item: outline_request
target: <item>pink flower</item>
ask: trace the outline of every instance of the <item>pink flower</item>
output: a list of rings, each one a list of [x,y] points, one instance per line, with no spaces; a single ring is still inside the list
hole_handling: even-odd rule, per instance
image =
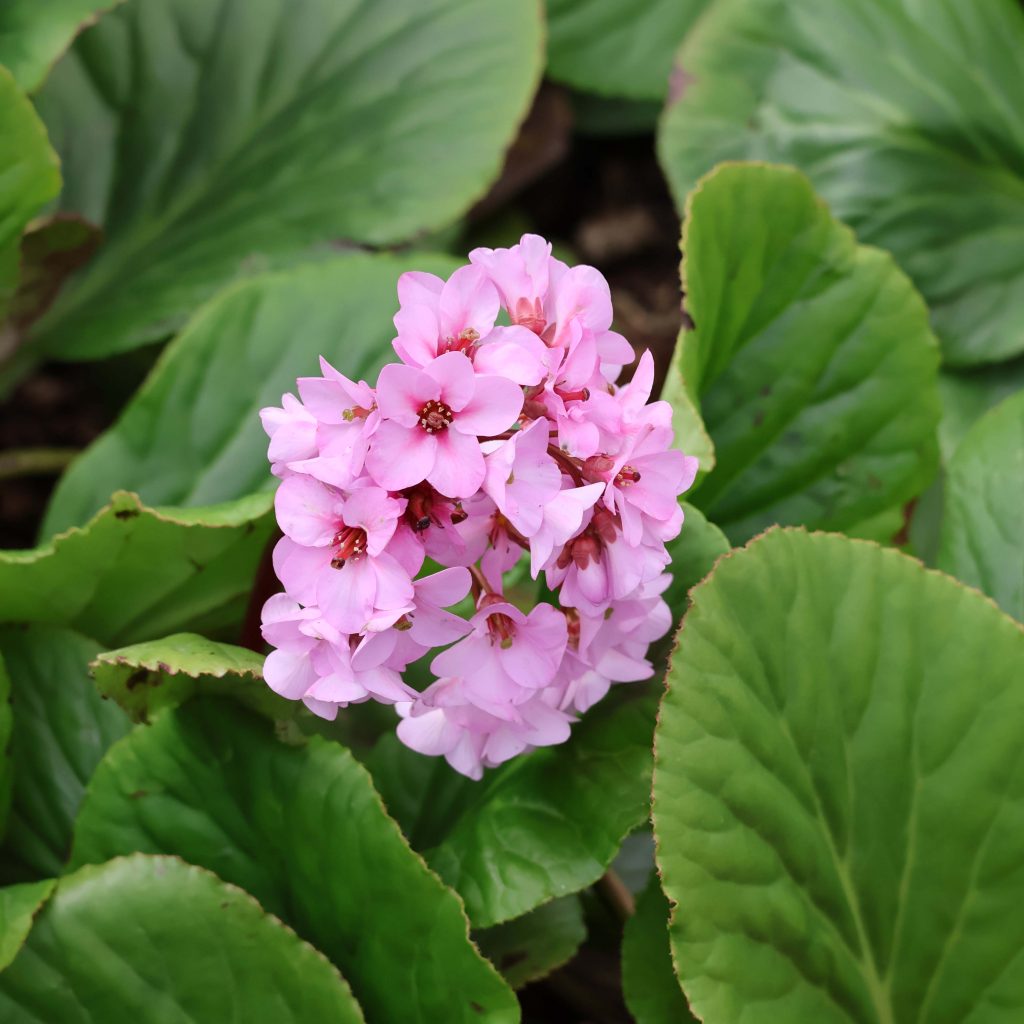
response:
[[[365,635],[356,651],[353,662],[358,666],[385,665],[402,671],[413,661],[417,660],[433,648],[450,644],[464,637],[473,628],[466,620],[445,610],[463,600],[470,590],[470,574],[465,567],[452,567],[414,581],[413,608],[399,619],[390,629]]]
[[[410,574],[396,558],[384,550],[395,532],[406,501],[394,499],[377,487],[365,487],[345,495],[309,477],[291,476],[281,483],[275,501],[278,521],[285,535],[275,548],[274,567],[287,592],[301,603],[318,605],[327,621],[338,631],[352,633],[386,628],[412,608],[413,589]]]
[[[582,530],[588,512],[600,498],[605,488],[600,482],[580,487],[572,487],[564,489],[544,506],[541,526],[531,538],[530,548],[532,577],[536,578],[542,570],[548,567],[554,557],[561,553],[562,547]]]
[[[546,570],[548,585],[561,588],[560,603],[593,614],[602,613],[613,601],[627,598],[643,584],[659,576],[670,559],[663,544],[653,543],[645,537],[640,545],[630,546],[625,542],[615,518],[605,509],[599,508],[592,513],[589,523],[583,531],[564,546],[554,565]]]
[[[506,378],[475,374],[471,362],[461,353],[452,352],[438,357],[424,369],[391,363],[381,371],[376,393],[382,421],[372,439],[365,466],[378,485],[394,491],[426,481],[447,497],[468,497],[477,491],[484,479],[485,465],[477,436],[493,436],[513,425],[522,408],[523,396],[520,387]]]
[[[400,310],[393,320],[399,335],[392,341],[396,352],[406,365],[424,368],[439,356],[451,352],[460,352],[470,358],[480,373],[501,375],[519,384],[536,384],[544,377],[547,351],[533,333],[519,327],[495,327],[499,301],[495,288],[480,269],[471,266],[458,268],[446,283],[433,275],[418,273],[403,274],[399,281]]]
[[[330,626],[315,608],[303,609],[283,593],[268,599],[263,610],[263,636],[275,649],[267,658],[264,667],[264,677],[270,688],[289,700],[301,699],[318,716],[334,719],[338,708],[373,698],[388,703],[411,700],[416,695],[393,670],[376,666],[358,670],[353,667],[348,639]]]
[[[282,398],[282,408],[268,407],[260,411],[261,422],[270,439],[268,457],[272,464],[272,470],[276,476],[287,476],[289,463],[313,457],[317,451],[316,441],[317,421],[292,394],[285,394]]]
[[[481,779],[485,767],[494,767],[531,749],[565,742],[569,738],[572,719],[566,712],[550,706],[542,697],[543,691],[516,707],[512,718],[491,715],[468,701],[460,680],[439,679],[413,702],[396,704],[396,709],[402,717],[397,730],[399,739],[412,749],[429,756],[443,756],[456,771],[473,779]]]
[[[434,658],[430,668],[438,677],[456,677],[461,678],[466,699],[477,707],[499,718],[515,719],[514,707],[530,698],[535,690],[542,689],[552,680],[559,666],[567,641],[567,629],[564,615],[552,606],[540,603],[527,615],[498,597],[487,599],[471,621],[474,632]]]
[[[528,538],[537,533],[543,523],[543,509],[561,490],[562,472],[548,451],[549,439],[549,426],[547,420],[536,420],[507,441],[496,443],[486,460],[487,469],[482,488],[492,499],[500,511],[520,534]]]
[[[586,479],[607,481],[603,502],[608,509],[619,515],[626,544],[633,546],[640,545],[646,527],[655,531],[661,539],[667,540],[677,535],[684,519],[677,497],[692,485],[698,468],[698,460],[670,447],[672,436],[672,429],[648,427],[627,439],[616,457],[604,455],[590,457],[583,466]]]
[[[305,473],[337,487],[350,487],[361,473],[370,437],[376,429],[380,419],[373,390],[363,380],[357,383],[348,379],[321,357],[322,377],[300,378],[297,383],[304,405],[317,423],[315,453],[301,461],[291,461],[288,468],[294,472]]]

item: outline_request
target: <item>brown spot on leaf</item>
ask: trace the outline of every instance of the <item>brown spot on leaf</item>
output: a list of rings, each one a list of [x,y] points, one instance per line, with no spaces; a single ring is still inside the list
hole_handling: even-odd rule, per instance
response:
[[[127,520],[136,517],[140,514],[138,508],[126,508],[124,509],[120,509],[114,513],[115,517],[120,520]]]

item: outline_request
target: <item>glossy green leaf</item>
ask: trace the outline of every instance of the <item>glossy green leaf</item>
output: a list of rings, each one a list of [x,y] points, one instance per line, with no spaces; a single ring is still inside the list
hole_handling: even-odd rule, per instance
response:
[[[39,87],[53,64],[67,48],[79,30],[100,14],[124,0],[5,0],[0,9],[0,63],[7,67],[24,90],[31,91]]]
[[[212,629],[235,623],[241,618],[262,552],[273,527],[270,494],[257,495],[224,505],[189,509],[147,509],[133,493],[120,492],[83,528],[73,528],[35,549],[0,552],[0,622],[46,622],[70,625],[110,646],[161,635],[189,626]]]
[[[942,403],[942,417],[939,427],[939,437],[944,465],[950,460],[960,443],[979,418],[1004,399],[1024,390],[1024,357],[1011,362],[962,372],[944,371],[939,376],[939,390]]]
[[[944,486],[944,512],[937,566],[991,596],[1008,613],[1024,623],[1024,390],[993,408],[977,422],[961,443],[948,466]]]
[[[0,646],[0,841],[6,835],[13,788],[13,769],[10,749],[13,729],[13,716],[11,706],[11,679],[5,663],[2,646]]]
[[[703,173],[724,160],[749,159],[795,164],[805,170],[838,217],[853,228],[862,240],[889,249],[925,295],[948,362],[962,364],[996,361],[1024,351],[1024,83],[1019,60],[1024,47],[1024,10],[1016,0],[928,0],[720,0],[687,38],[677,60],[685,90],[663,120],[659,154],[679,204]]]
[[[610,0],[547,0],[548,26],[548,73],[551,78],[599,95],[644,100],[663,100],[669,92],[673,54],[692,25],[711,0],[649,0],[641,4]]]
[[[22,946],[31,928],[35,916],[43,904],[49,897],[56,883],[52,878],[36,882],[31,882],[0,888],[0,972],[11,963]]]
[[[636,1024],[692,1024],[694,1020],[674,971],[669,942],[669,904],[661,889],[658,877],[654,872],[636,904],[636,912],[626,923],[623,934],[622,955],[622,982],[625,999]]]
[[[894,550],[833,535],[776,529],[720,562],[709,580],[696,589],[680,637],[656,734],[654,821],[663,886],[675,909],[670,931],[675,964],[696,1016],[709,1021],[743,1020],[747,1024],[812,1021],[816,1024],[1013,1024],[1024,1017],[1024,918],[1010,911],[1024,899],[1024,629],[978,593]]]
[[[212,641],[195,634],[182,633],[100,654],[92,661],[91,670],[99,693],[117,704],[136,721],[146,721],[165,707],[177,707],[195,695],[230,697],[277,720],[291,718],[296,712],[296,703],[284,700],[267,687],[262,678],[263,656],[241,647]]]
[[[711,571],[717,559],[731,548],[728,540],[719,528],[709,521],[700,510],[684,502],[685,520],[679,536],[667,545],[672,561],[669,569],[673,574],[673,580],[664,597],[678,620],[686,610],[686,596],[688,591]]]
[[[0,166],[3,170],[0,176],[0,321],[4,316],[18,279],[20,237],[27,223],[60,189],[59,161],[49,144],[45,130],[31,104],[20,91],[9,71],[0,65]]]
[[[272,725],[231,704],[197,699],[181,708],[161,714],[150,727],[140,727],[110,750],[97,770],[76,826],[74,863],[97,862],[130,851],[175,853],[242,887],[320,949],[343,971],[371,1021],[513,1022],[519,1018],[513,994],[471,945],[463,907],[407,846],[397,826],[387,816],[365,770],[339,745],[315,737],[301,748],[276,740]]]
[[[705,477],[713,470],[716,462],[714,445],[702,418],[696,402],[684,376],[683,357],[686,347],[684,343],[685,330],[680,333],[660,396],[672,406],[674,438],[673,446],[698,459],[699,468],[693,491]]]
[[[295,390],[295,377],[320,373],[318,357],[324,355],[351,378],[374,377],[381,363],[393,358],[391,319],[398,307],[396,283],[400,273],[415,267],[447,276],[458,264],[448,257],[416,255],[404,257],[353,255],[243,282],[225,291],[200,311],[167,350],[117,422],[79,458],[60,482],[42,529],[48,534],[85,521],[117,488],[132,489],[150,504],[188,506],[228,501],[272,485],[266,455],[267,441],[258,413],[261,407],[280,404],[282,393]]]
[[[374,244],[396,243],[453,221],[486,191],[528,106],[539,76],[542,50],[539,3],[498,0],[393,0],[379,4],[310,0],[135,0],[108,14],[80,36],[38,94],[38,106],[66,168],[61,206],[104,226],[106,242],[90,265],[67,287],[33,334],[40,349],[63,357],[96,358],[165,336],[221,285],[240,275],[293,263],[316,247],[325,252],[340,240]]]
[[[586,937],[586,927],[579,898],[574,895],[548,902],[523,916],[487,929],[475,931],[472,936],[482,952],[501,972],[510,985],[516,989],[545,977],[572,958]]]
[[[834,219],[813,192],[805,176],[791,169],[731,164],[708,175],[690,197],[683,238],[685,302],[696,327],[681,337],[677,366],[691,398],[699,396],[702,415],[715,447],[716,465],[692,499],[737,543],[778,521],[825,529],[844,529],[913,497],[928,484],[937,464],[936,426],[939,411],[936,383],[938,352],[921,299],[887,253],[858,245],[850,231]]]
[[[21,952],[0,976],[0,1018],[11,1024],[35,1024],[42,1021],[78,1024],[222,1024],[230,1020],[253,1024],[361,1024],[363,1017],[344,980],[323,956],[262,910],[254,898],[202,869],[169,857],[136,856],[81,870],[61,880],[34,925]]]
[[[516,918],[552,899],[584,889],[600,877],[616,855],[625,836],[648,819],[653,721],[661,686],[663,655],[657,652],[658,675],[650,683],[622,685],[584,715],[565,744],[538,750],[489,772],[480,783],[464,779],[439,758],[428,759],[404,747],[392,736],[385,736],[366,759],[375,783],[415,848],[424,851],[429,863],[463,896],[473,925],[483,928]],[[687,590],[709,572],[716,558],[729,548],[725,538],[698,511],[686,505],[687,520],[679,540],[672,543],[674,582],[667,596],[678,620],[685,610]]]
[[[10,678],[14,730],[9,763],[14,775],[13,803],[7,835],[0,852],[0,869],[5,881],[17,881],[61,874],[70,854],[72,828],[87,784],[106,749],[130,729],[129,720],[113,702],[102,700],[88,672],[89,663],[99,650],[98,644],[69,630],[47,626],[0,628],[0,650]]]

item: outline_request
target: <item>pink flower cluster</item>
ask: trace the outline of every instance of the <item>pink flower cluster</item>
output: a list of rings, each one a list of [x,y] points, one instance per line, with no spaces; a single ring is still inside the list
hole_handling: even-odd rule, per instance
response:
[[[263,636],[274,649],[266,661],[265,680],[278,693],[330,720],[341,706],[372,699],[396,706],[400,740],[421,753],[444,756],[455,769],[472,778],[526,750],[565,741],[575,717],[603,697],[613,682],[639,681],[653,674],[646,649],[672,625],[670,611],[660,596],[668,584],[666,542],[678,534],[684,518],[677,498],[693,482],[697,461],[672,448],[671,410],[665,402],[650,402],[654,362],[645,351],[629,384],[614,383],[635,354],[626,339],[611,330],[612,310],[608,284],[597,270],[557,261],[543,238],[528,234],[512,249],[479,249],[447,281],[423,272],[400,277],[394,348],[402,362],[384,366],[375,387],[353,382],[322,359],[322,376],[298,379],[298,394],[262,412],[273,471],[281,480],[275,502],[283,537],[274,550],[274,567],[285,589],[263,608]],[[523,611],[504,596],[506,578],[521,561],[559,600]],[[420,693],[402,679],[407,666],[439,647],[429,666],[437,680]],[[463,605],[467,618],[448,610]]]

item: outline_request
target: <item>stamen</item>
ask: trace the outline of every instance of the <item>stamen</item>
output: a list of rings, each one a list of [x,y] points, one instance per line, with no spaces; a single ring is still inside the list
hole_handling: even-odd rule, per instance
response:
[[[449,427],[454,418],[453,410],[446,404],[437,400],[429,400],[421,409],[419,415],[419,425],[429,434],[434,434]]]

